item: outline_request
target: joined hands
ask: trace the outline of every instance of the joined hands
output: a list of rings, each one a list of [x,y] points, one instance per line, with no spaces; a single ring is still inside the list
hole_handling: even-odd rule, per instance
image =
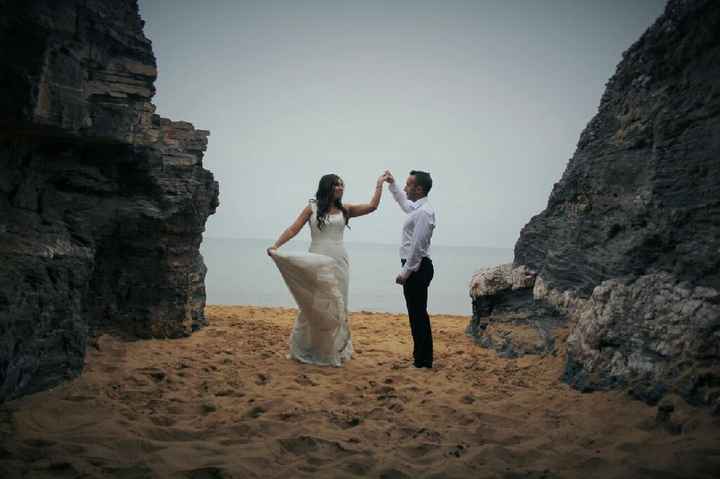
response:
[[[394,183],[394,178],[389,170],[385,170],[385,172],[378,178],[377,182],[377,186],[381,186],[384,182],[390,183]]]
[[[395,180],[390,170],[385,170],[385,171],[382,177],[385,179],[383,180],[390,184],[394,183]]]
[[[378,178],[377,183],[377,187],[381,187],[384,182],[391,183],[394,181],[391,174],[390,174],[389,170],[387,170]]]

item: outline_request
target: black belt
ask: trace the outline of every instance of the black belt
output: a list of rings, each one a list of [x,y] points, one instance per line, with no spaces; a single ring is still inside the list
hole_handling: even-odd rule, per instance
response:
[[[432,263],[432,261],[430,257],[424,256],[426,257],[422,257],[421,262],[422,264],[422,262],[427,260],[428,261],[431,263]],[[407,261],[407,259],[401,258],[401,264],[404,266]]]

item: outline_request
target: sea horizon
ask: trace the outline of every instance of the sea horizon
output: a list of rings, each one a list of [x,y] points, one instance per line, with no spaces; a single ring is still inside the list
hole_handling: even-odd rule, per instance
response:
[[[275,240],[263,238],[204,237],[201,249],[208,271],[206,277],[206,304],[211,305],[243,305],[265,307],[298,308],[274,263],[264,251]],[[349,312],[406,313],[402,289],[393,282],[400,268],[397,244],[356,241],[346,241],[345,245],[350,259]],[[470,316],[472,312],[472,302],[469,293],[469,284],[473,274],[480,269],[511,262],[513,258],[513,248],[465,246],[452,246],[433,244],[431,250],[435,273],[429,292],[428,309],[431,314],[441,314]],[[308,250],[309,240],[295,238],[282,247],[289,252],[304,252]]]

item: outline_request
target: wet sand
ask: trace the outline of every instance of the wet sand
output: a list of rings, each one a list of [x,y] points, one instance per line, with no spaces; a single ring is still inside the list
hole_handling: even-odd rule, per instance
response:
[[[675,410],[669,423],[656,422],[657,408],[632,399],[622,392],[579,393],[560,382],[563,366],[562,350],[557,356],[505,359],[479,347],[463,334],[469,317],[432,316],[437,366],[432,370],[409,368],[411,343],[406,315],[355,313],[350,318],[356,355],[344,368],[308,366],[286,359],[288,337],[296,311],[289,309],[242,306],[208,306],[209,326],[186,339],[125,342],[104,334],[88,349],[84,374],[69,383],[0,406],[0,477],[126,477],[251,478],[255,477],[510,478],[663,478],[720,477],[720,419],[674,398]]]

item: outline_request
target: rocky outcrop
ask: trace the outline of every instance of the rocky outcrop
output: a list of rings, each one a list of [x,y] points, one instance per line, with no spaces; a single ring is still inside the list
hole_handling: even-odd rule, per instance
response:
[[[576,151],[561,179],[554,187],[546,209],[525,226],[515,247],[515,264],[525,265],[539,274],[550,288],[576,291],[581,297],[589,297],[594,287],[607,279],[656,271],[667,271],[679,279],[718,289],[720,285],[720,165],[717,133],[720,129],[720,62],[720,5],[710,0],[669,1],[665,12],[647,32],[624,54],[615,74],[609,81],[597,114],[581,134]]]
[[[591,389],[600,387],[629,386],[632,394],[649,402],[657,402],[666,392],[675,391],[694,403],[720,405],[720,382],[718,358],[720,358],[720,295],[716,290],[679,281],[669,273],[657,273],[634,279],[623,278],[608,280],[595,288],[589,300],[583,302],[574,315],[578,320],[568,340],[567,380],[580,389]]]
[[[602,98],[598,112],[580,136],[577,149],[560,181],[554,187],[546,209],[525,226],[515,247],[515,262],[538,274],[534,288],[535,300],[558,307],[574,326],[568,341],[566,381],[585,390],[623,385],[652,402],[667,391],[676,391],[691,402],[716,402],[720,385],[720,295],[720,110],[720,3],[710,0],[671,0],[662,15],[624,55]]]
[[[546,355],[556,352],[556,339],[557,331],[567,325],[565,319],[558,309],[532,298],[536,275],[523,266],[514,268],[512,264],[507,264],[478,271],[473,277],[470,284],[470,294],[473,306],[473,316],[465,332],[481,346],[495,350],[501,357],[516,357],[528,354]]]
[[[88,338],[97,332],[111,330],[129,337],[181,337],[204,324],[204,263],[198,251],[207,217],[217,208],[218,184],[201,164],[209,132],[194,129],[191,124],[160,118],[152,104],[156,66],[150,43],[143,34],[137,2],[120,0],[4,2],[0,26],[4,62],[0,70],[0,171],[0,343],[0,401],[45,388],[80,373]]]

